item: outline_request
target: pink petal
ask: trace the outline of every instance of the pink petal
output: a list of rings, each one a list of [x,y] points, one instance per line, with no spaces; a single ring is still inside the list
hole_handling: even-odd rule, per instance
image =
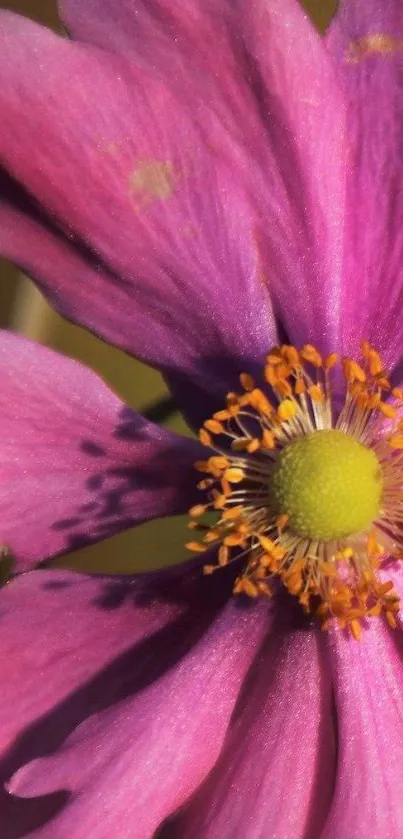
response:
[[[348,119],[349,167],[346,181],[344,294],[343,307],[345,326],[345,349],[356,348],[357,336],[367,337],[381,351],[389,368],[400,364],[403,338],[403,323],[400,315],[403,305],[403,192],[402,188],[403,174],[402,149],[403,131],[402,88],[403,58],[403,23],[401,3],[396,0],[375,1],[342,0],[326,39],[329,51],[334,59],[348,104]]]
[[[212,108],[193,104],[193,113],[170,91],[168,84],[148,76],[123,58],[90,46],[71,43],[26,20],[4,12],[0,18],[2,34],[0,111],[2,123],[0,156],[10,172],[39,202],[46,231],[39,234],[40,248],[36,243],[35,230],[26,218],[13,212],[13,197],[4,204],[3,252],[25,264],[61,311],[127,350],[168,372],[174,370],[195,382],[203,390],[216,391],[221,401],[241,370],[260,362],[277,336],[268,292],[262,281],[262,268],[255,235],[255,218],[236,172],[237,145]],[[51,265],[57,247],[61,252],[52,272]],[[88,301],[95,294],[100,300]]]
[[[0,544],[6,545],[16,557],[20,568],[106,536],[151,518],[185,511],[196,497],[194,461],[204,455],[205,450],[196,443],[159,428],[125,407],[95,374],[78,363],[3,330],[0,334],[0,387],[2,395],[0,465]]]
[[[65,790],[68,798],[55,817],[35,833],[35,837],[100,839],[129,835],[134,826],[139,839],[151,837],[161,821],[181,804],[203,780],[217,759],[242,682],[271,621],[267,603],[242,609],[234,600],[224,605],[230,586],[226,571],[217,583],[192,570],[181,578],[177,568],[175,579],[157,574],[142,587],[141,578],[133,581],[79,579],[68,573],[40,572],[19,579],[3,592],[2,645],[5,655],[6,700],[2,695],[2,708],[7,726],[11,708],[23,736],[11,748],[3,764],[3,773],[15,772],[8,786],[24,813],[25,796],[38,796],[39,808],[53,791]]]
[[[325,654],[324,639],[314,630],[278,632],[274,630],[245,686],[244,693],[218,762],[202,787],[189,804],[162,832],[162,839],[250,839],[318,839],[330,803],[335,765],[334,749],[332,744],[331,681]]]
[[[344,111],[330,61],[321,40],[296,2],[240,2],[231,6],[191,6],[190,22],[175,4],[170,10],[156,2],[138,7],[135,24],[128,5],[121,8],[112,47],[127,56],[118,39],[134,34],[130,60],[80,44],[60,43],[41,29],[4,14],[6,77],[3,94],[4,118],[3,158],[12,172],[73,237],[102,274],[115,276],[115,284],[131,297],[134,324],[139,311],[146,312],[152,328],[128,329],[127,321],[108,338],[160,366],[187,410],[209,390],[219,402],[239,371],[258,366],[276,334],[267,288],[275,301],[277,318],[296,344],[316,338],[324,349],[338,344],[343,321],[340,308],[345,166]],[[73,303],[75,290],[64,280],[55,288],[49,276],[42,277],[40,253],[35,256],[31,269],[64,311],[103,333],[92,310],[90,323]],[[204,74],[189,74],[189,84],[176,84],[174,66],[184,66],[187,26],[195,33],[194,61]],[[90,38],[90,13],[70,5],[64,8],[76,34]],[[206,73],[205,33],[216,33],[221,72]],[[104,45],[111,7],[105,7],[94,24],[94,40]],[[22,131],[21,113],[29,113],[30,133],[37,138],[34,158],[26,153],[27,132]],[[155,44],[157,71],[151,74],[150,60],[144,58],[146,42],[149,57]],[[163,180],[162,196],[153,194],[152,179],[158,175]],[[40,65],[35,51],[40,42]]]
[[[265,262],[265,278],[270,288],[276,313],[291,341],[298,345],[310,340],[326,351],[338,347],[343,339],[344,317],[342,305],[344,297],[343,253],[344,247],[344,202],[347,149],[346,139],[345,108],[333,67],[321,38],[296,0],[242,0],[237,3],[239,28],[248,56],[251,83],[260,100],[262,125],[268,141],[268,152],[264,176],[270,191],[258,194],[262,215],[266,217],[266,227],[260,231],[260,242]]]
[[[392,631],[380,620],[373,620],[359,643],[335,630],[332,634],[332,664],[336,693],[336,706],[338,725],[339,756],[334,801],[321,839],[360,839],[364,836],[379,837],[383,839],[401,839],[403,832],[403,808],[401,791],[403,782],[403,637],[400,630]]]
[[[346,325],[344,315],[345,280],[344,273],[345,221],[344,209],[348,148],[346,140],[346,109],[333,66],[323,42],[299,4],[293,0],[240,0],[233,4],[228,24],[235,34],[232,40],[238,68],[234,75],[236,85],[240,75],[247,79],[252,100],[246,119],[238,120],[236,134],[242,152],[248,151],[247,163],[240,156],[238,167],[244,188],[256,212],[255,239],[261,262],[263,280],[270,292],[273,307],[283,335],[298,346],[312,341],[326,353],[336,349],[343,350]],[[168,381],[178,399],[186,386],[181,378],[170,374]],[[235,102],[225,88],[225,102],[231,102],[231,112],[236,113]]]

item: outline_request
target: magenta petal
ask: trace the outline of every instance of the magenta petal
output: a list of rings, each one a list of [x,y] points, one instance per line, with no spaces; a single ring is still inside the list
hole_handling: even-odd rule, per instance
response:
[[[173,85],[184,84],[191,88],[197,79],[205,91],[217,96],[217,88],[225,85],[234,58],[231,43],[231,22],[233,27],[233,16],[225,0],[136,0],[135,6],[131,0],[120,0],[119,4],[111,0],[86,0],[85,4],[78,0],[59,0],[60,15],[71,36],[76,40],[91,43],[123,55],[128,59],[144,66],[150,73],[165,76]],[[211,60],[211,43],[215,45],[214,63]],[[213,89],[211,84],[214,75]]]
[[[403,805],[402,800],[403,766],[403,637],[400,630],[392,631],[379,620],[373,620],[358,644],[337,630],[332,633],[332,663],[336,694],[336,707],[338,723],[339,756],[335,794],[330,815],[321,839],[360,839],[364,836],[384,837],[388,839],[401,839],[403,832]]]
[[[273,631],[245,685],[243,697],[217,764],[201,789],[177,818],[167,828],[161,839],[220,839],[307,839],[316,839],[320,834],[330,803],[334,775],[335,757],[332,742],[331,681],[325,653],[324,640],[315,630],[278,632],[274,624]]]
[[[2,395],[0,465],[0,544],[6,545],[16,557],[19,568],[26,568],[32,563],[99,539],[147,519],[185,511],[196,495],[194,461],[205,452],[199,444],[166,431],[140,417],[124,405],[95,374],[78,363],[3,330],[0,334],[0,387]]]
[[[105,336],[116,344],[169,372],[175,371],[195,381],[204,390],[214,391],[221,401],[239,372],[261,362],[277,334],[256,240],[252,197],[245,194],[236,170],[238,146],[213,110],[193,104],[193,112],[170,91],[168,83],[149,77],[121,57],[87,45],[71,43],[26,20],[3,12],[0,19],[2,36],[0,110],[1,122],[0,157],[12,176],[39,201],[41,215],[52,220],[54,231],[40,234],[41,248],[27,219],[14,212],[12,197],[4,206],[3,251],[26,264],[61,312]],[[58,270],[49,271],[53,254],[59,247]],[[99,299],[87,307],[84,302],[93,292]],[[79,290],[82,282],[90,291]],[[241,164],[248,165],[245,152]],[[73,246],[79,254],[71,256]],[[78,273],[71,269],[76,261]]]
[[[86,576],[66,571],[40,571],[19,576],[0,591],[0,623],[2,635],[1,655],[4,680],[0,709],[1,721],[0,729],[2,756],[7,751],[21,730],[48,714],[62,702],[136,645],[176,621],[186,608],[181,600],[187,585],[194,586],[197,570],[187,567],[183,572],[183,581],[178,583],[178,569],[131,577]],[[155,581],[156,587],[153,597],[145,599],[150,581]]]
[[[329,56],[321,38],[297,0],[242,0],[236,4],[239,30],[248,55],[251,84],[261,103],[261,118],[267,141],[267,156],[264,169],[264,182],[268,192],[258,191],[254,197],[267,223],[259,232],[259,242],[265,265],[265,277],[270,289],[276,313],[292,343],[300,345],[307,341],[317,344],[325,351],[336,349],[342,340],[344,316],[342,306],[344,294],[343,255],[345,230],[344,205],[346,162],[348,151],[346,141],[345,106]]]
[[[131,581],[78,578],[68,573],[40,572],[19,579],[2,593],[2,648],[5,652],[4,677],[7,685],[1,708],[8,732],[12,716],[23,735],[10,749],[2,764],[3,776],[14,773],[8,785],[16,806],[25,807],[24,797],[39,796],[38,807],[54,791],[65,790],[66,802],[54,818],[35,833],[35,837],[100,839],[128,835],[135,825],[138,839],[151,837],[161,821],[185,801],[207,775],[218,756],[238,693],[253,657],[271,622],[267,603],[242,609],[233,600],[225,605],[228,582],[225,574],[217,583],[201,575],[200,568],[186,573],[148,575],[143,585],[141,577]]]
[[[343,305],[345,328],[345,351],[356,347],[358,336],[366,337],[379,349],[390,369],[401,362],[403,335],[403,322],[400,316],[403,306],[403,160],[402,156],[403,134],[402,88],[403,80],[403,20],[401,3],[397,0],[365,0],[340,0],[339,9],[333,21],[326,39],[328,48],[335,61],[348,104],[348,120],[349,165],[346,181],[345,232],[345,291]]]

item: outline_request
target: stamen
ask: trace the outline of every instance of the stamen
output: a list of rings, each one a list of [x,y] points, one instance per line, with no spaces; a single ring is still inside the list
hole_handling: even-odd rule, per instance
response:
[[[333,618],[356,639],[360,638],[363,620],[383,614],[391,627],[395,627],[400,602],[391,582],[382,583],[377,575],[386,556],[403,559],[403,507],[401,486],[403,474],[403,421],[398,419],[403,405],[403,390],[391,386],[378,352],[366,341],[361,342],[361,360],[345,358],[340,361],[345,383],[345,401],[335,423],[331,376],[340,358],[333,352],[324,359],[314,345],[306,345],[300,350],[287,344],[273,348],[267,356],[264,371],[265,389],[257,388],[250,374],[240,374],[241,393],[228,393],[226,406],[205,423],[199,434],[200,441],[212,451],[206,461],[199,461],[195,467],[207,476],[197,486],[209,494],[206,503],[192,506],[190,527],[200,532],[201,540],[188,542],[188,550],[200,552],[217,545],[217,565],[205,565],[207,575],[233,562],[240,568],[233,592],[254,598],[273,595],[273,583],[277,578],[300,603],[303,609],[319,617],[325,630]],[[203,517],[215,510],[217,519],[213,525]],[[287,466],[286,477],[281,477],[279,470],[283,459]]]

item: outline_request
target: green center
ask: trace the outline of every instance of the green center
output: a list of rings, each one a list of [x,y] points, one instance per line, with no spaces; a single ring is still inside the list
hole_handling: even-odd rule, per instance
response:
[[[288,514],[288,527],[300,536],[325,541],[342,538],[367,529],[378,515],[383,487],[382,471],[375,453],[344,432],[335,429],[314,432],[287,445],[279,455],[274,471],[270,487],[270,498],[278,514]]]

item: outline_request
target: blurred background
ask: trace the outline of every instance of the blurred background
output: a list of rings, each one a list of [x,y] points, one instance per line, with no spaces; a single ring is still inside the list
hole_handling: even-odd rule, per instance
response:
[[[170,398],[161,376],[155,371],[104,344],[93,336],[65,321],[53,312],[28,278],[20,274],[14,266],[0,259],[0,327],[7,327],[70,356],[78,358],[100,373],[110,386],[134,408],[177,432],[190,434]],[[182,560],[188,555],[183,545],[190,535],[186,528],[187,517],[178,517],[149,523],[63,558],[59,564],[91,571],[125,572],[157,567]],[[56,0],[0,0],[0,7],[24,14],[61,32]],[[336,9],[336,0],[302,0],[304,6],[319,29],[324,31]]]

